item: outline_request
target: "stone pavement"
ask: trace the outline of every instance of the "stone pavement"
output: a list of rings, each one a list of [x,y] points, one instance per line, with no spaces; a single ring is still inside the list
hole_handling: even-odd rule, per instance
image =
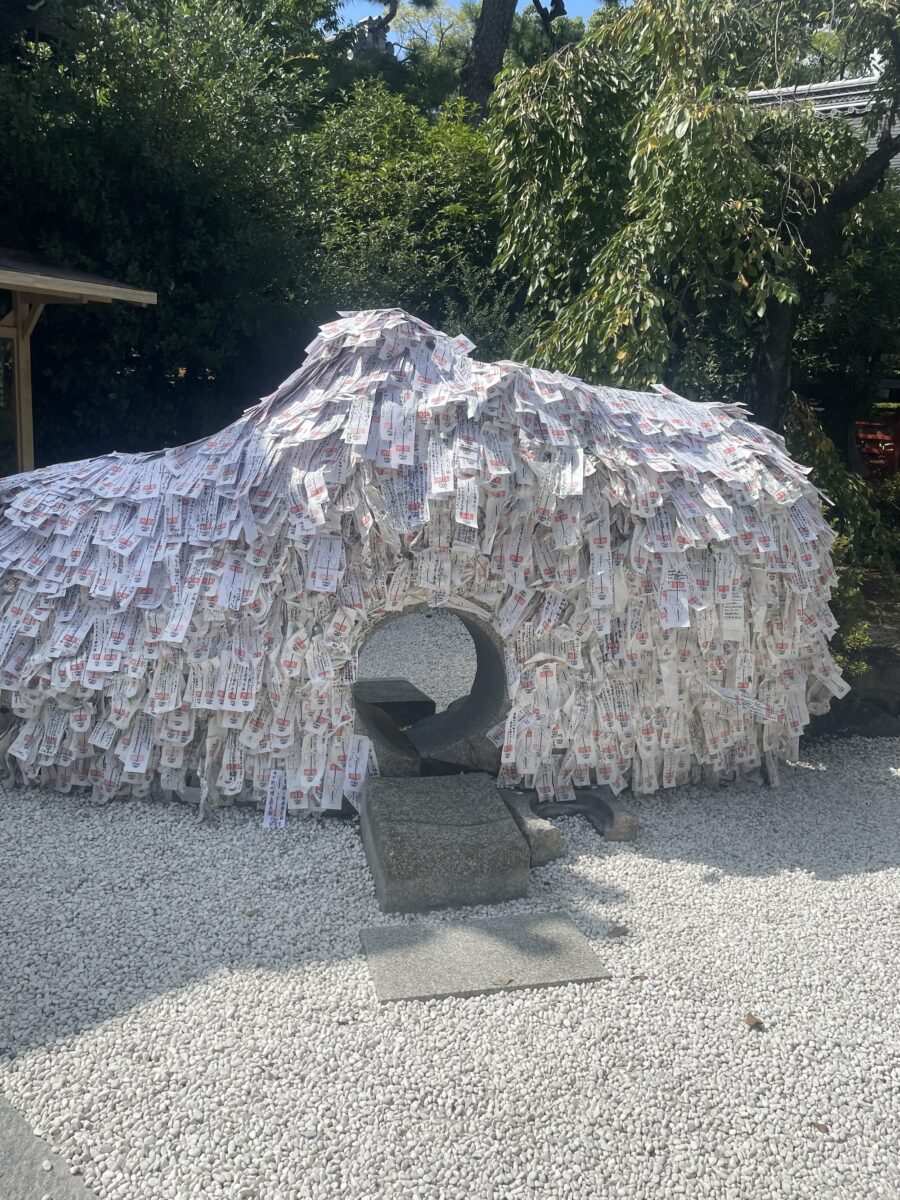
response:
[[[79,1178],[70,1174],[69,1169],[59,1156],[52,1152],[45,1141],[35,1135],[27,1121],[4,1099],[0,1096],[0,1197],[4,1200],[96,1200],[95,1194],[87,1189]]]
[[[524,913],[502,918],[373,927],[361,930],[361,938],[378,998],[383,1001],[438,998],[450,995],[469,996],[505,990],[599,980],[610,977],[569,915],[561,910],[541,913]]]

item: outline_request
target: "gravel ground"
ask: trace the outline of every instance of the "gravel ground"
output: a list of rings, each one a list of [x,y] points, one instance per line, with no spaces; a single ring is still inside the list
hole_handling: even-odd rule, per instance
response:
[[[608,982],[473,998],[378,1006],[359,947],[360,926],[395,920],[378,914],[355,823],[292,818],[285,833],[263,833],[258,814],[228,810],[217,827],[199,826],[188,808],[128,801],[102,810],[79,800],[23,793],[0,794],[0,1089],[104,1200],[300,1200],[306,1198],[469,1200],[712,1197],[728,1200],[859,1200],[900,1195],[900,1027],[896,984],[900,919],[900,740],[821,742],[785,773],[780,792],[743,786],[712,793],[696,790],[634,802],[643,830],[635,845],[606,844],[577,819],[563,822],[571,856],[534,873],[531,898],[489,911],[567,908],[613,976]],[[765,1024],[754,1032],[744,1019],[750,1011]]]
[[[438,611],[432,614],[421,612],[409,613],[378,628],[366,642],[359,658],[359,678],[406,678],[435,701],[437,712],[443,711],[455,699],[469,693],[475,676],[476,662],[474,644],[460,619],[450,612]]]

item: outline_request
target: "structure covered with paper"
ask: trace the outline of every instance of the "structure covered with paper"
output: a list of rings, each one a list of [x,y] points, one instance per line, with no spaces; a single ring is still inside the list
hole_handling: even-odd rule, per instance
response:
[[[535,788],[543,800],[571,798],[573,787],[602,784],[646,794],[709,773],[725,778],[765,766],[777,780],[777,758],[792,754],[809,715],[846,690],[826,644],[836,627],[826,602],[835,579],[819,495],[777,438],[731,404],[693,404],[666,391],[625,392],[509,362],[477,363],[466,338],[450,338],[399,310],[353,313],[322,328],[300,369],[274,393],[219,434],[182,448],[56,465],[2,480],[0,684],[17,720],[6,744],[24,779],[64,791],[88,785],[99,800],[198,783],[214,797],[268,798],[276,821],[286,809],[334,808],[357,794],[376,757],[355,719],[352,688],[360,645],[384,614],[423,604],[459,610],[493,628],[504,647],[508,713],[488,734],[499,750],[501,781]]]

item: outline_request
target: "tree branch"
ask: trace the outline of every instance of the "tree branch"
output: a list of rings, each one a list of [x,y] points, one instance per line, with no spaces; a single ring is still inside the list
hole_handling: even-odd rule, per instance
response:
[[[857,171],[850,175],[837,186],[826,203],[825,210],[835,216],[847,212],[869,196],[883,180],[891,160],[900,150],[900,133],[893,135],[891,128],[891,119],[895,114],[896,105],[892,105],[888,120],[882,130],[875,150],[866,158]]]
[[[385,7],[385,12],[381,14],[374,20],[373,25],[387,33],[393,20],[396,16],[399,5],[399,0],[387,0]]]
[[[537,12],[543,26],[544,30],[548,37],[552,36],[550,12],[540,0],[532,0],[533,6]]]
[[[553,40],[552,22],[558,18],[566,15],[566,10],[564,0],[552,0],[549,9],[539,0],[531,0],[538,14],[548,39]]]
[[[884,20],[888,39],[891,45],[895,66],[900,72],[900,33],[894,23],[889,17],[885,17]]]

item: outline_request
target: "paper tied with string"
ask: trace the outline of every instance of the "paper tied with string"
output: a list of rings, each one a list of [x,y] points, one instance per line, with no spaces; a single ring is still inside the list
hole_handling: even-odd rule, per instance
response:
[[[397,309],[345,314],[321,330],[296,374],[222,432],[182,448],[58,464],[0,481],[5,520],[0,528],[0,686],[17,719],[6,746],[25,780],[57,789],[90,788],[98,799],[182,789],[195,779],[216,800],[255,799],[273,827],[291,811],[336,809],[357,799],[377,765],[370,740],[355,732],[353,688],[361,644],[383,615],[421,604],[476,614],[503,638],[510,708],[505,724],[489,732],[500,751],[502,783],[535,788],[543,800],[570,798],[574,788],[594,784],[646,793],[695,780],[704,769],[725,780],[797,753],[797,740],[809,717],[848,689],[827,646],[836,626],[827,604],[835,578],[820,496],[777,436],[753,423],[738,405],[691,403],[662,387],[643,393],[593,386],[561,373],[471,359],[472,343],[448,336]]]

